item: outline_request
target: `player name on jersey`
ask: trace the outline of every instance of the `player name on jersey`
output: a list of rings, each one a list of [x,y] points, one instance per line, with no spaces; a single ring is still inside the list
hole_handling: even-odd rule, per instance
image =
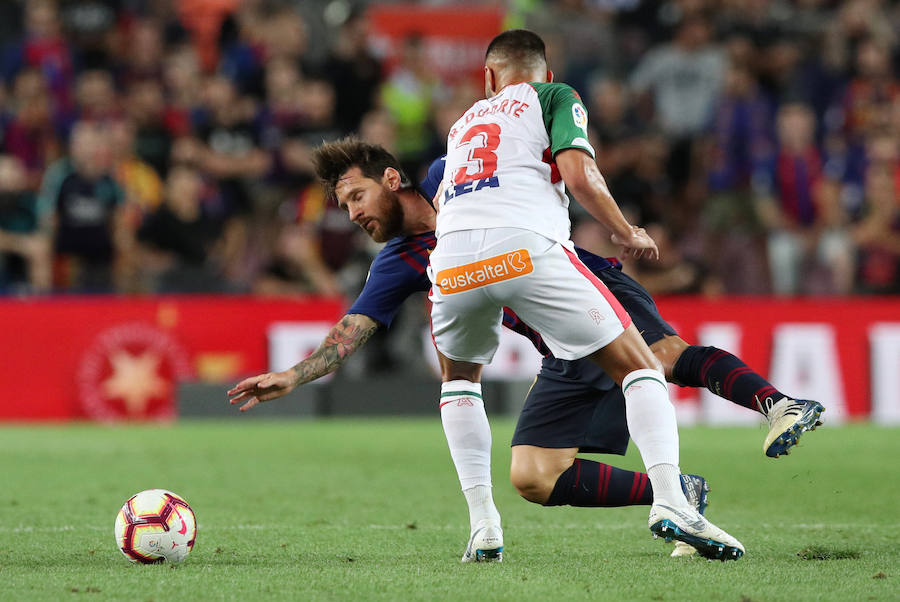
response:
[[[461,127],[468,124],[477,117],[480,118],[501,113],[507,114],[517,118],[521,117],[524,110],[530,106],[529,103],[514,99],[504,99],[500,102],[499,98],[491,107],[483,107],[477,110],[471,110],[466,113],[449,132],[449,138],[453,140],[461,130]],[[491,100],[487,100],[486,102],[491,102]]]
[[[490,187],[494,188],[500,186],[499,177],[495,176],[489,177],[454,185],[444,190],[443,200],[445,204],[455,197],[475,191],[476,192],[486,187]]]

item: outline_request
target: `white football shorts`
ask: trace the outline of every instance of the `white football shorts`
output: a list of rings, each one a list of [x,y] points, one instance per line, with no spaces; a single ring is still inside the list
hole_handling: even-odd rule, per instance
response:
[[[528,325],[541,334],[546,345],[558,359],[571,360],[582,358],[605,346],[619,336],[631,322],[630,317],[608,289],[577,257],[570,241],[565,246],[532,231],[513,228],[491,228],[450,232],[440,238],[431,256],[428,272],[432,287],[429,297],[432,302],[432,332],[436,348],[449,359],[481,364],[489,364],[498,346],[504,306],[510,308]]]

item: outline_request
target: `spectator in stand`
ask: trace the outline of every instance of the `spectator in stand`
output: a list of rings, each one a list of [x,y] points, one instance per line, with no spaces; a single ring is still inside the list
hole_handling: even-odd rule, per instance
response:
[[[848,0],[836,4],[827,20],[823,43],[828,48],[828,52],[834,52],[843,56],[846,63],[850,63],[855,51],[862,41],[871,38],[877,40],[879,44],[892,45],[898,40],[895,28],[896,19],[888,11],[889,5],[881,0]]]
[[[176,5],[180,22],[190,34],[193,48],[195,48],[199,64],[205,72],[213,72],[219,60],[219,38],[223,22],[242,4],[242,0],[179,0]],[[243,4],[253,4],[245,0]]]
[[[202,195],[203,214],[221,224],[223,242],[217,259],[230,282],[252,283],[271,252],[289,290],[353,292],[357,262],[368,251],[325,202],[313,175],[310,151],[322,142],[352,132],[392,149],[413,176],[423,160],[442,154],[447,128],[482,92],[458,83],[447,88],[427,60],[428,39],[411,36],[398,46],[397,66],[386,79],[364,9],[328,11],[329,36],[306,27],[316,15],[311,7],[281,0],[21,0],[0,5],[13,30],[0,54],[0,153],[14,156],[25,165],[27,188],[34,190],[66,178],[97,196],[122,185],[124,230],[134,233],[139,219],[160,209],[163,184],[172,165],[190,167],[222,194]],[[884,264],[871,246],[881,170],[900,172],[895,149],[900,130],[896,7],[881,0],[710,3],[706,0],[682,0],[598,9],[581,0],[558,0],[540,14],[526,7],[519,15],[558,38],[551,64],[580,82],[591,119],[590,137],[610,191],[635,218],[655,225],[672,264],[628,266],[645,273],[655,291],[693,290],[751,294],[765,292],[823,294],[848,290],[849,274],[880,274],[879,269],[853,265],[849,240],[850,221],[871,224],[854,230],[867,266]],[[85,258],[88,236],[75,221],[82,207],[66,197],[60,232],[47,239],[67,250],[56,264],[57,285],[91,290],[134,289],[127,281],[129,245],[103,201],[92,201],[103,236],[94,237],[111,259]],[[62,160],[72,124],[88,122],[107,139],[87,146],[113,146],[114,162],[101,177],[91,176],[90,160]],[[572,205],[573,238],[599,252],[614,252],[604,235]],[[814,125],[801,127],[798,106],[814,109]],[[807,129],[815,133],[797,149],[790,133]],[[39,205],[56,217],[56,201],[41,193]],[[775,113],[781,105],[782,133],[776,137]]]
[[[397,126],[397,157],[401,162],[407,173],[414,174],[419,173],[419,165],[434,158],[423,156],[428,146],[430,140],[428,127],[435,100],[440,95],[440,84],[427,60],[423,40],[416,36],[410,36],[403,40],[398,64],[388,78],[382,85],[380,93],[381,104],[390,112]]]
[[[306,53],[308,48],[307,26],[301,15],[293,8],[286,7],[273,11],[263,22],[261,36],[264,47],[266,60],[283,59],[294,63],[306,73],[308,69]]]
[[[130,233],[123,210],[124,193],[113,175],[112,158],[106,132],[101,125],[89,122],[77,122],[73,127],[69,145],[69,155],[49,167],[43,181],[39,199],[40,215],[52,217],[43,221],[52,240],[55,253],[54,282],[59,288],[76,292],[113,292],[116,288],[118,267],[129,263],[124,255],[134,246],[129,239]]]
[[[46,167],[62,155],[63,149],[56,127],[58,122],[53,106],[53,102],[41,73],[37,69],[29,68],[22,71],[16,76],[10,100],[12,112],[4,134],[4,145],[5,151],[17,157],[27,169],[27,187],[33,190],[37,190]]]
[[[660,222],[663,216],[659,200],[648,182],[637,174],[638,164],[642,157],[646,140],[644,132],[630,108],[629,93],[623,82],[608,77],[592,82],[588,99],[588,108],[592,127],[599,142],[595,147],[597,151],[597,162],[611,192],[619,205],[630,209],[635,219],[642,223]]]
[[[708,160],[709,186],[713,192],[749,192],[752,176],[761,161],[768,159],[774,151],[774,117],[772,105],[762,92],[754,75],[748,68],[738,65],[731,65],[727,71],[722,95],[716,105],[711,131],[712,139],[711,156]],[[753,210],[748,208],[747,214]]]
[[[525,28],[538,32],[545,38],[551,64],[555,66],[555,80],[564,81],[584,95],[588,89],[591,77],[595,72],[608,73],[620,73],[623,61],[622,42],[619,29],[615,25],[609,7],[601,7],[599,2],[584,0],[555,0],[531,11],[525,21]]]
[[[58,0],[61,19],[67,38],[71,43],[78,59],[78,68],[85,70],[110,70],[114,67],[116,51],[114,44],[118,17],[117,12],[121,10],[121,0]]]
[[[205,109],[195,128],[196,138],[184,145],[182,159],[195,160],[200,167],[216,179],[231,213],[238,215],[248,215],[253,209],[250,188],[252,181],[266,175],[270,167],[270,157],[261,147],[261,136],[252,103],[239,96],[235,85],[228,78],[221,76],[211,76],[206,80],[204,92]]]
[[[267,65],[265,46],[265,19],[258,7],[249,2],[243,2],[236,12],[225,19],[219,34],[219,45],[222,52],[218,72],[233,81],[242,94],[262,96],[264,71]]]
[[[138,82],[159,81],[163,73],[164,44],[162,23],[152,19],[139,19],[124,31],[123,53],[115,67],[118,83],[125,88],[129,88]]]
[[[892,73],[890,51],[887,45],[873,38],[867,38],[861,42],[857,49],[856,64],[857,75],[851,81],[843,98],[842,105],[844,117],[844,130],[851,143],[862,138],[876,126],[878,114],[900,97],[900,84]]]
[[[303,251],[291,259],[302,269],[315,292],[329,296],[338,296],[352,290],[358,283],[358,275],[354,269],[359,251],[363,247],[358,236],[360,230],[351,223],[352,227],[347,227],[346,212],[338,207],[335,200],[326,197],[320,183],[314,182],[308,186],[298,195],[296,206],[297,225],[302,243],[291,247]]]
[[[773,289],[777,295],[808,294],[811,283],[807,277],[818,272],[848,253],[849,241],[846,230],[841,227],[843,219],[835,215],[834,197],[824,178],[822,157],[814,142],[815,127],[814,114],[809,106],[800,103],[782,106],[777,115],[778,150],[774,157],[756,178],[760,218],[768,230],[768,253]]]
[[[193,114],[198,111],[202,100],[202,84],[203,80],[197,55],[190,46],[178,46],[169,52],[164,61],[163,81],[167,102],[164,114],[164,123],[166,128],[175,138],[189,135],[191,131]]]
[[[865,186],[865,213],[863,218],[853,230],[853,238],[858,247],[855,291],[865,294],[900,294],[900,179],[896,152],[897,138],[894,138],[895,156],[893,161],[873,162],[866,171]]]
[[[77,111],[76,120],[87,120],[100,121],[115,120],[121,118],[123,114],[119,98],[112,75],[109,71],[96,69],[82,72],[78,77],[75,85]]]
[[[599,78],[591,83],[589,90],[588,103],[592,123],[602,144],[615,143],[622,140],[632,139],[641,135],[644,129],[634,114],[632,108],[628,90],[622,81],[614,78]]]
[[[393,153],[396,146],[396,125],[389,112],[383,109],[374,109],[364,115],[360,123],[358,135],[360,139],[371,144],[378,145]]]
[[[335,111],[335,93],[333,87],[327,80],[319,78],[307,78],[300,88],[299,102],[303,117],[302,126],[302,136],[316,146],[329,141],[335,140],[341,135],[336,123]]]
[[[709,258],[709,265],[730,291],[741,294],[763,294],[769,290],[764,233],[758,220],[752,192],[753,176],[775,153],[774,108],[762,92],[753,73],[746,67],[737,63],[731,65],[727,72],[722,96],[716,106],[714,121],[704,147],[703,164],[708,194],[702,213],[704,255]]]
[[[197,114],[195,136],[178,139],[173,147],[172,160],[196,166],[205,174],[213,178],[224,202],[228,218],[225,224],[226,254],[224,258],[227,278],[236,282],[246,281],[252,257],[248,252],[254,212],[261,208],[256,207],[257,196],[253,193],[261,179],[270,172],[271,156],[262,147],[261,125],[256,118],[254,103],[249,98],[239,96],[235,86],[229,79],[219,75],[207,77],[203,93],[204,106]]]
[[[275,247],[271,260],[256,278],[252,287],[253,293],[271,296],[302,294],[313,294],[336,296],[341,293],[339,285],[334,275],[322,259],[315,233],[296,224],[283,224],[277,235]]]
[[[69,43],[62,34],[58,11],[54,0],[28,0],[25,5],[25,30],[23,39],[6,47],[3,52],[2,67],[3,80],[10,83],[22,69],[33,68],[40,72],[47,81],[56,108],[61,111],[68,110],[71,106],[72,92],[75,70],[72,50]]]
[[[267,60],[264,78],[264,89],[265,109],[268,114],[267,121],[274,127],[278,129],[288,129],[294,127],[302,121],[301,90],[303,82],[303,77],[298,66],[294,62],[283,58]]]
[[[311,150],[307,144],[297,138],[298,133],[302,132],[305,118],[302,100],[302,78],[298,65],[283,58],[266,62],[265,83],[265,102],[261,113],[263,148],[273,155],[272,181],[289,195],[295,194],[315,179],[309,155]]]
[[[128,89],[125,99],[125,114],[134,127],[134,151],[137,157],[148,164],[156,171],[158,176],[163,177],[167,174],[174,133],[166,122],[166,109],[162,86],[159,80],[153,79],[135,81]]]
[[[698,15],[686,16],[679,25],[671,42],[649,50],[630,77],[630,85],[636,93],[652,99],[652,119],[672,141],[668,169],[677,193],[686,185],[690,175],[694,139],[707,130],[724,81],[726,65],[726,56],[722,49],[710,42],[710,26],[706,19]]]
[[[290,93],[293,99],[292,106],[296,111],[289,121],[285,121],[280,129],[281,141],[278,156],[283,170],[288,193],[293,197],[309,186],[319,187],[315,180],[311,157],[312,150],[323,142],[338,139],[340,132],[335,123],[334,106],[334,92],[329,82],[323,79],[309,78],[295,85]]]
[[[0,155],[0,294],[38,293],[50,291],[52,278],[50,242],[39,226],[40,218],[34,192],[27,188],[27,173],[23,164],[18,158],[8,155]]]
[[[89,121],[102,122],[118,120],[124,115],[112,74],[106,70],[95,69],[82,72],[78,74],[75,85],[75,106],[69,113],[62,116],[61,125],[65,137],[69,137],[72,126],[78,121]]]
[[[131,122],[121,120],[109,124],[107,130],[113,158],[113,172],[124,192],[123,218],[130,233],[126,240],[130,242],[134,241],[136,232],[145,216],[154,211],[162,202],[162,182],[156,171],[148,164],[140,159],[135,152],[135,127]],[[129,249],[122,261],[119,271],[120,277],[119,290],[129,292],[140,290],[138,257],[134,249]]]
[[[123,191],[127,209],[134,217],[135,228],[144,216],[155,210],[162,201],[163,183],[156,171],[136,155],[135,128],[133,124],[125,119],[108,124],[107,133],[113,156],[113,172]]]
[[[330,80],[335,91],[335,111],[342,134],[347,134],[357,131],[361,125],[362,118],[375,106],[377,92],[382,78],[381,64],[369,49],[369,38],[368,21],[363,11],[358,10],[351,13],[338,30],[337,35],[322,69],[322,74]]]
[[[146,289],[162,293],[185,292],[223,292],[229,289],[224,274],[224,257],[228,255],[223,221],[217,216],[206,211],[202,202],[204,183],[200,173],[191,167],[177,165],[170,170],[165,186],[165,201],[157,210],[147,216],[137,234]]]

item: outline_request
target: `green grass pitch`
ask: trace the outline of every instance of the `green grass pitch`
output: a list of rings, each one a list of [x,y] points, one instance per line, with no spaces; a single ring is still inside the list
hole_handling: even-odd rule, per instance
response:
[[[520,500],[507,480],[511,421],[493,420],[495,496],[504,520],[506,550],[503,564],[459,564],[468,533],[467,514],[437,417],[430,420],[371,420],[182,422],[173,426],[8,426],[0,428],[0,600],[691,600],[762,601],[900,599],[900,543],[895,515],[900,493],[897,467],[899,430],[860,425],[819,429],[806,435],[792,455],[773,461],[761,452],[764,429],[682,429],[682,469],[707,476],[712,487],[708,517],[744,542],[748,552],[740,561],[727,563],[668,558],[672,547],[652,538],[647,526],[647,508],[598,509],[544,508]],[[186,497],[199,517],[198,545],[182,565],[131,566],[114,546],[113,521],[123,501],[138,490],[166,487]],[[641,467],[633,448],[626,458],[604,458],[625,468]]]

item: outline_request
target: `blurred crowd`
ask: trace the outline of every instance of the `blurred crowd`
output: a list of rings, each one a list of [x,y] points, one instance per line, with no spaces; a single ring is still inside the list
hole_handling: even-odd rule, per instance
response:
[[[356,294],[377,248],[321,193],[309,157],[316,144],[352,133],[392,149],[415,178],[441,153],[449,126],[482,92],[471,82],[442,81],[430,64],[427,37],[408,37],[390,68],[374,43],[365,3],[273,0],[26,0],[0,2],[0,294],[208,292]],[[574,85],[586,102],[598,163],[615,198],[634,222],[645,225],[660,244],[663,260],[626,265],[654,293],[821,295],[900,294],[900,5],[882,0],[670,0],[537,0],[494,4],[507,12],[507,23],[532,29],[544,36],[556,79]],[[572,203],[573,239],[592,250],[613,255],[605,231]]]

